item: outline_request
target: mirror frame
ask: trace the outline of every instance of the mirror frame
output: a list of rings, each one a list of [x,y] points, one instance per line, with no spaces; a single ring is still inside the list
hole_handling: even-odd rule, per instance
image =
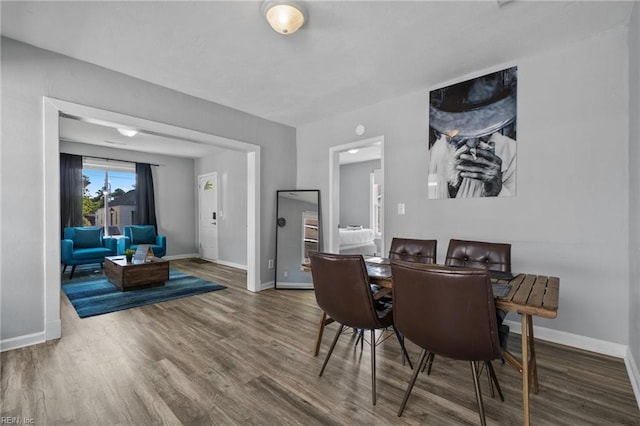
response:
[[[313,285],[311,282],[309,287],[286,287],[278,286],[278,259],[279,255],[278,250],[278,241],[279,229],[282,227],[287,226],[287,222],[285,218],[281,218],[279,210],[280,208],[280,197],[281,193],[302,192],[314,192],[317,194],[318,234],[318,251],[322,251],[323,243],[323,234],[321,214],[321,195],[319,189],[297,189],[293,190],[276,190],[276,215],[275,226],[276,230],[275,243],[276,241],[274,264],[274,289],[285,289],[289,290],[293,289],[298,290],[306,290],[313,289]]]

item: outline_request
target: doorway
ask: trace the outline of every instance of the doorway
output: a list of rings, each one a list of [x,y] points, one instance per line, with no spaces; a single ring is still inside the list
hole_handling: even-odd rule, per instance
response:
[[[348,252],[363,252],[360,254],[372,254],[372,249],[377,254],[383,254],[385,249],[384,233],[384,136],[378,136],[373,138],[337,146],[330,148],[329,224],[329,231],[328,251],[333,253]],[[379,160],[379,166],[363,175],[364,186],[359,190],[366,199],[363,207],[365,211],[358,217],[362,223],[348,223],[347,212],[352,213],[355,209],[341,208],[341,188],[345,188],[342,181],[349,176],[342,176],[341,170],[343,165],[351,163],[358,163],[373,162],[373,160]],[[372,244],[368,241],[359,241],[355,244],[349,244],[341,234],[340,228],[344,228],[351,225],[375,230],[374,237],[377,241]],[[374,205],[378,216],[376,217],[372,211]],[[371,173],[375,173],[376,179],[371,177]],[[376,186],[374,190],[373,186],[374,182]],[[375,193],[375,204],[373,198]]]
[[[260,291],[261,286],[260,271],[258,264],[260,257],[260,246],[259,242],[260,228],[258,219],[260,215],[260,146],[179,127],[48,97],[43,97],[43,160],[44,166],[43,187],[49,189],[43,193],[45,214],[44,227],[45,254],[44,259],[45,340],[61,338],[60,299],[61,284],[60,275],[60,191],[59,154],[60,150],[59,131],[59,120],[61,115],[66,115],[113,127],[119,126],[140,129],[186,141],[221,147],[246,153],[247,169],[247,290],[254,292]]]
[[[199,233],[199,253],[201,258],[212,261],[218,261],[218,185],[217,172],[198,176]]]

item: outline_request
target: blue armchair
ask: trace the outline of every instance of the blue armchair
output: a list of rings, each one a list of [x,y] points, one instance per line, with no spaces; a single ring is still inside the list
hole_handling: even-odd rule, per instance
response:
[[[105,256],[115,256],[117,253],[117,243],[115,239],[103,236],[103,229],[100,227],[68,227],[63,229],[63,238],[61,242],[61,262],[63,266],[62,274],[68,265],[72,266],[70,277],[72,279],[77,265],[98,263],[102,266]]]
[[[135,250],[139,244],[148,244],[152,249],[156,257],[162,257],[166,255],[166,236],[156,234],[155,226],[151,225],[132,225],[123,227],[123,235],[125,236],[118,239],[118,254],[124,254],[124,250],[128,248]]]

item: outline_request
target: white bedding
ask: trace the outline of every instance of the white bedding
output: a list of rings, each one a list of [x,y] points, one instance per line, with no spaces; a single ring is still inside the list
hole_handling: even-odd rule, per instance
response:
[[[350,247],[368,244],[374,242],[375,235],[373,229],[366,228],[362,229],[358,229],[354,230],[345,228],[339,228],[340,242],[340,247],[348,246]]]

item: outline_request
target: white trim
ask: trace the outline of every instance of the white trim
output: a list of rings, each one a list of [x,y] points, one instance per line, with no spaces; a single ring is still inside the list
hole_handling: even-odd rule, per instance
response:
[[[275,281],[268,281],[270,282],[261,283],[260,290],[261,291],[263,290],[275,288]]]
[[[640,408],[640,374],[637,368],[637,365],[630,350],[628,348],[625,359],[625,363],[630,381],[632,386],[638,407]]]
[[[16,349],[41,343],[45,342],[45,333],[43,332],[36,333],[19,336],[13,338],[5,339],[0,341],[0,352],[4,352],[10,350]]]
[[[291,282],[278,282],[277,284],[277,288],[280,289],[302,289],[304,290],[313,289],[313,283]]]
[[[219,260],[215,260],[203,259],[215,263],[220,264],[226,266],[232,267],[243,270],[247,271],[247,265],[240,264],[226,261],[218,259]],[[163,259],[168,260],[174,260],[194,258],[200,258],[199,253],[193,253],[189,254],[175,255],[168,256],[164,256]]]
[[[44,96],[43,101],[43,162],[44,238],[44,334],[48,340],[60,337],[60,277],[59,268],[60,264],[59,167],[59,117],[61,113],[92,120],[93,123],[114,127],[123,126],[171,136],[203,144],[221,147],[246,153],[248,174],[247,189],[248,196],[247,215],[247,290],[257,291],[260,286],[261,271],[258,267],[260,256],[260,179],[261,165],[260,146],[193,130],[61,100]]]
[[[175,260],[184,259],[195,258],[199,258],[199,254],[197,253],[189,253],[191,254],[187,254],[173,255],[165,256],[161,259],[168,260]]]
[[[214,263],[239,269],[247,271],[247,265],[244,265],[232,262],[222,260],[218,259],[219,260],[215,260]]]
[[[329,234],[328,245],[324,250],[331,253],[339,253],[340,243],[338,227],[340,219],[340,171],[339,154],[350,149],[358,148],[371,145],[376,142],[380,142],[381,156],[381,163],[380,168],[383,181],[384,183],[384,147],[385,139],[384,135],[374,137],[341,145],[330,147],[329,152],[329,175],[330,179],[329,190]],[[383,223],[381,238],[381,252],[384,253],[384,237],[385,227]],[[383,187],[381,204],[383,212],[385,208],[385,187]]]
[[[611,342],[547,328],[534,326],[534,338],[576,348],[589,351],[620,358],[624,358],[627,354],[627,346]],[[504,323],[510,326],[511,332],[517,334],[521,334],[521,324],[519,321],[505,320]]]

